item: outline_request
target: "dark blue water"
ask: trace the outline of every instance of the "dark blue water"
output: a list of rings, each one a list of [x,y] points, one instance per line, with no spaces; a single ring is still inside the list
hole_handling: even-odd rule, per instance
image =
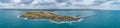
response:
[[[104,10],[98,11],[58,11],[52,12],[59,15],[73,16],[79,15],[83,16],[92,15],[98,15],[96,16],[95,16],[87,18],[82,18],[85,19],[79,22],[67,23],[63,23],[59,24],[53,23],[49,21],[45,20],[27,20],[22,18],[18,18],[17,15],[20,15],[25,13],[27,11],[14,11],[4,10],[0,10],[0,28],[120,28],[119,25],[120,27],[120,10],[110,10],[102,11]]]

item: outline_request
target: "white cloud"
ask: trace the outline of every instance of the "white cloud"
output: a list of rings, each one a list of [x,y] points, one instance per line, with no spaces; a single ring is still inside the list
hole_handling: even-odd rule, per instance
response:
[[[10,2],[16,3],[20,3],[22,1],[20,0],[13,0]]]
[[[0,2],[0,8],[11,8],[15,9],[15,8],[19,9],[20,7],[20,9],[24,8],[25,9],[26,8],[27,9],[31,8],[30,9],[34,8],[32,9],[120,9],[119,5],[120,7],[120,5],[113,4],[113,3],[118,2],[120,1],[120,0],[109,0],[111,1],[105,0],[65,0],[67,1],[63,0],[63,2],[59,3],[58,1],[54,0],[41,0],[27,1],[28,2],[32,2],[28,4],[24,4],[27,2],[25,0],[24,3],[20,3],[24,0],[10,0],[12,1],[8,3],[4,3]],[[102,4],[94,2],[96,1],[103,2]],[[96,5],[96,6],[93,4],[99,4],[101,5]]]

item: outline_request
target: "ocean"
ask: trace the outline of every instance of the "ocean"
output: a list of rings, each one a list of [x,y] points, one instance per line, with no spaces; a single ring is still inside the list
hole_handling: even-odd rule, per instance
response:
[[[51,22],[52,21],[44,20],[30,20],[22,18],[19,18],[16,16],[21,15],[29,11],[18,11],[12,10],[14,11],[10,10],[0,10],[0,28],[120,28],[120,10],[93,10],[79,11],[53,11],[52,13],[58,14],[59,15],[72,16],[78,16],[76,15],[85,16],[97,15],[95,16],[94,16],[86,18],[82,18],[83,20],[77,22],[65,23],[59,23],[59,24]]]

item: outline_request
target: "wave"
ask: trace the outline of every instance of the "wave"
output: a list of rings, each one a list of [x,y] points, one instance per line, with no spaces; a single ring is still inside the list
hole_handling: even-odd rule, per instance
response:
[[[17,18],[20,18],[20,15],[17,15]],[[22,18],[27,20],[29,18]]]
[[[84,19],[80,19],[76,21],[67,21],[57,22],[50,20],[49,21],[57,24],[68,23],[79,22],[83,20]]]
[[[78,22],[82,21],[84,19],[80,19],[76,21],[65,21],[59,22],[53,21],[49,19],[31,19],[36,21],[41,20],[47,20],[53,23],[59,24],[66,23]],[[17,15],[18,18],[21,18],[19,16],[21,15]],[[27,20],[29,19],[27,18],[22,18]]]

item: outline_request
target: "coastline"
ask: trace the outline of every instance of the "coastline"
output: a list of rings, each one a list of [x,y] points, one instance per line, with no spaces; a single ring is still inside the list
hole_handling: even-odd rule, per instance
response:
[[[17,18],[21,18],[19,16],[21,15],[17,15]],[[22,18],[27,20],[29,18]]]
[[[48,19],[37,19],[38,20],[48,20],[50,22],[58,24],[67,23],[78,22],[83,21],[81,20],[85,20],[82,18],[76,21],[66,21],[58,22]],[[21,15],[17,15],[17,18],[21,18],[19,16]],[[29,19],[27,18],[22,18],[27,20]],[[33,20],[37,20],[35,19],[33,19]]]
[[[67,23],[78,22],[82,21],[84,19],[80,19],[76,21],[67,21],[57,22],[50,20],[48,21],[58,24]],[[45,18],[45,20],[46,20],[46,19]]]

